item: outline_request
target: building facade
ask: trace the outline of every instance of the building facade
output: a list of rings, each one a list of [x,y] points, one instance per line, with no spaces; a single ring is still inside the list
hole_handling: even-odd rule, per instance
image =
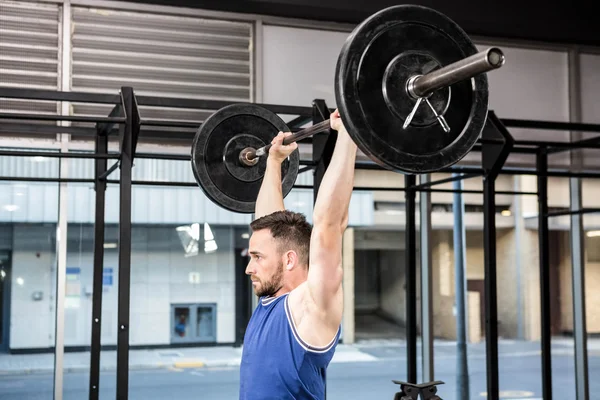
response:
[[[125,84],[141,95],[307,106],[318,97],[334,108],[333,78],[338,52],[352,27],[328,26],[171,7],[109,2],[0,1],[5,34],[0,35],[1,86],[114,94]],[[132,207],[131,302],[131,346],[157,346],[239,344],[251,299],[243,273],[250,217],[219,209],[194,186],[134,185]],[[55,346],[57,271],[65,271],[64,346],[83,349],[90,344],[94,193],[93,184],[30,182],[35,178],[93,179],[93,161],[39,157],[0,156],[0,175],[14,180],[0,183],[0,266],[2,270],[2,350],[14,352],[50,350]],[[358,170],[355,185],[372,189],[354,191],[350,211],[350,225],[344,243],[345,293],[344,342],[377,337],[393,337],[404,322],[404,213],[403,176],[386,171]],[[599,123],[600,103],[592,100],[600,90],[600,55],[561,46],[486,40],[476,41],[480,48],[499,44],[506,54],[507,66],[490,74],[490,108],[501,118],[512,118]],[[537,197],[497,194],[499,331],[502,337],[539,340],[539,261],[537,246]],[[435,336],[446,340],[455,338],[452,194],[432,193],[432,253]],[[468,317],[470,340],[482,340],[483,319],[481,315],[483,267],[481,194],[465,194],[467,238]],[[109,185],[107,192],[102,339],[104,346],[116,345],[118,265],[118,185]],[[573,330],[567,217],[552,218],[553,334],[568,334]],[[93,150],[93,140],[81,134],[42,135],[18,130],[18,121],[4,121],[0,139],[2,148],[77,151]],[[585,216],[588,333],[600,333],[600,320],[591,311],[600,305],[600,297],[592,290],[600,280],[600,265],[596,235],[600,222],[596,215]],[[132,179],[151,182],[195,182],[188,162],[136,158]],[[111,107],[71,102],[29,102],[0,98],[0,111],[79,115],[108,115]],[[187,154],[194,129],[149,130],[137,151]],[[140,107],[143,118],[201,121],[211,114],[208,110]],[[503,174],[497,181],[497,191],[536,191],[535,177]],[[550,208],[563,209],[569,206],[568,180],[556,178],[549,181]],[[295,188],[286,199],[286,206],[312,217],[313,191]],[[514,137],[566,140],[570,132],[510,129]],[[597,207],[600,185],[593,179],[584,181],[584,207]],[[533,167],[536,160],[528,155],[510,155],[507,167]],[[571,160],[567,152],[550,157],[551,168],[565,167]],[[480,177],[464,181],[467,189],[482,190]],[[312,185],[311,171],[299,175],[297,185]],[[593,152],[582,155],[584,166],[597,166]],[[479,152],[466,156],[464,164],[481,162]],[[309,145],[299,147],[303,158],[311,157]],[[70,128],[91,126],[85,123],[71,123]],[[306,63],[284,63],[280,60],[306,60]],[[445,178],[445,174],[432,174],[432,179]],[[573,89],[574,75],[580,83]],[[294,115],[280,115],[290,121]]]

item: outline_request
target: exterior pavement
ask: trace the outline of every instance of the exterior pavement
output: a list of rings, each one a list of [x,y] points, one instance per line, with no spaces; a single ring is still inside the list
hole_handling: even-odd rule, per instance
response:
[[[184,348],[149,350],[130,350],[129,354],[130,370],[142,370],[166,368],[182,369],[191,368],[205,368],[240,366],[242,348],[217,346],[219,347]],[[44,373],[53,372],[55,359],[54,354],[0,354],[0,374],[13,374]],[[340,344],[331,363],[358,362],[374,361],[378,358],[363,351],[354,346]],[[64,372],[71,372],[88,371],[90,367],[90,351],[86,352],[70,352],[64,354]],[[100,363],[101,371],[111,371],[116,370],[117,355],[116,351],[101,351]]]
[[[214,347],[161,349],[153,350],[129,350],[130,370],[211,368],[240,366],[242,348],[219,346]],[[371,362],[394,358],[406,358],[406,344],[405,340],[383,339],[381,340],[364,340],[351,345],[339,344],[331,364],[346,363]],[[32,354],[20,355],[0,354],[0,374],[15,374],[46,373],[54,371],[54,354]],[[508,340],[499,340],[499,354],[507,356],[531,355],[540,354],[539,342],[531,342]],[[64,372],[90,371],[90,351],[86,352],[64,353]],[[574,353],[573,338],[552,338],[552,355],[570,355]],[[452,341],[436,341],[434,343],[435,359],[442,359],[446,357],[456,357],[456,343]],[[101,371],[116,371],[116,351],[101,351]],[[485,357],[485,342],[468,345],[469,357]],[[588,356],[600,356],[600,339],[588,339]]]

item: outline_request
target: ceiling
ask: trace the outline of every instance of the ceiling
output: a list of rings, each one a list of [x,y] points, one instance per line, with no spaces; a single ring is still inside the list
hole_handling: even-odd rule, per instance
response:
[[[514,0],[492,1],[470,0],[417,0],[410,3],[434,8],[456,21],[469,35],[473,36],[574,45],[600,47],[600,25],[592,19],[594,14],[591,10],[592,1],[585,4],[583,0],[560,3]],[[242,1],[222,0],[133,0],[135,2],[199,8],[213,10],[333,22],[357,24],[374,13],[384,8],[403,3],[387,0],[371,0],[367,2],[363,0],[246,0]]]

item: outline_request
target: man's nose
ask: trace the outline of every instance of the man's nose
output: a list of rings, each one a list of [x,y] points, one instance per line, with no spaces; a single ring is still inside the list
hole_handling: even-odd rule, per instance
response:
[[[250,274],[254,273],[254,268],[252,266],[252,261],[249,261],[245,270],[245,273],[248,275],[252,275]]]

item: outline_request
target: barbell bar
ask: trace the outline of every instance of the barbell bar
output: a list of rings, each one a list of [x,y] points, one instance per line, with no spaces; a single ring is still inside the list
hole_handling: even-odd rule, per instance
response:
[[[486,72],[499,68],[505,63],[504,53],[495,46],[480,52],[464,31],[452,20],[438,11],[420,5],[398,5],[381,10],[359,24],[346,39],[338,56],[333,84],[336,105],[348,133],[361,151],[381,167],[396,172],[418,174],[435,172],[457,163],[473,148],[480,136],[487,119],[488,105],[488,84]],[[276,114],[256,104],[238,103],[221,108],[207,118],[197,131],[192,144],[192,167],[195,178],[207,197],[221,207],[236,212],[252,214],[265,171],[268,152],[277,133],[291,131],[286,123]],[[285,198],[293,186],[299,170],[299,151],[295,150],[281,165],[282,194]],[[287,145],[331,128],[327,119],[287,137],[282,142]]]
[[[478,75],[501,67],[505,63],[505,58],[501,49],[492,47],[478,53],[436,70],[424,75],[414,75],[409,78],[403,86],[409,95],[416,99],[424,98],[430,95],[435,91],[452,85],[466,79],[470,79]],[[325,120],[286,137],[283,141],[283,145],[288,145],[316,134],[329,130],[330,126],[330,119]],[[255,166],[257,158],[268,154],[268,153],[273,144],[269,144],[258,149],[246,148],[240,152],[239,161],[246,166]]]

